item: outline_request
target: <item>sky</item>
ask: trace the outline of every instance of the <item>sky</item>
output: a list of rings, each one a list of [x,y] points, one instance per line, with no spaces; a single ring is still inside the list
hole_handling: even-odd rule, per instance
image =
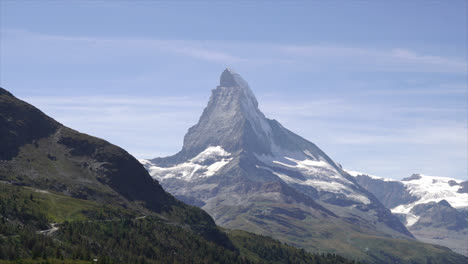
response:
[[[226,67],[232,68],[247,80],[266,116],[277,120],[292,131],[313,142],[344,168],[396,179],[404,178],[414,173],[468,179],[468,27],[468,1],[216,1],[16,1],[0,0],[0,86],[10,91],[17,97],[34,105],[63,124],[85,133],[100,137],[123,148],[138,158],[152,158],[174,154],[181,149],[184,135],[190,126],[196,123],[208,101],[211,92],[219,83],[219,76]]]

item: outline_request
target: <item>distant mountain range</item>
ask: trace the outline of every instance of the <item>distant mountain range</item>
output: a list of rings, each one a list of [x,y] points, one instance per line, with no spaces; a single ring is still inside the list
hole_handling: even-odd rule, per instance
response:
[[[274,237],[290,244],[315,252],[331,252],[374,263],[424,263],[442,260],[454,263],[461,260],[440,253],[441,248],[418,242],[402,223],[370,192],[357,183],[356,179],[350,175],[314,144],[286,129],[277,121],[266,118],[258,107],[258,103],[248,84],[241,76],[227,68],[221,75],[219,85],[213,90],[207,106],[197,124],[189,129],[185,136],[182,150],[173,156],[140,161],[155,180],[159,181],[165,189],[184,202],[201,207],[215,219],[216,223],[226,228],[240,229]]]
[[[415,237],[422,241],[446,246],[461,254],[468,255],[468,182],[446,177],[439,177],[414,174],[400,181],[366,174],[354,171],[347,171],[349,174],[354,176],[359,184],[375,195],[386,207],[391,209],[392,213],[398,216]]]

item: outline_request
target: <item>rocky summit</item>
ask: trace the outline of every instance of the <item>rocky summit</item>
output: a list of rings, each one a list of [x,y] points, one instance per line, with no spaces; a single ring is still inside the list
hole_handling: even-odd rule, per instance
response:
[[[155,179],[168,191],[183,201],[200,207],[209,213],[219,225],[227,228],[240,229],[271,236],[293,245],[317,252],[333,252],[377,263],[384,263],[392,259],[402,259],[409,253],[397,252],[397,248],[403,247],[416,255],[422,244],[415,241],[413,236],[399,220],[372,194],[358,184],[355,179],[346,172],[316,145],[285,128],[278,121],[266,118],[259,108],[258,102],[248,84],[241,76],[230,69],[226,69],[221,75],[219,84],[212,92],[210,99],[197,124],[190,128],[185,136],[182,150],[173,156],[140,161]]]

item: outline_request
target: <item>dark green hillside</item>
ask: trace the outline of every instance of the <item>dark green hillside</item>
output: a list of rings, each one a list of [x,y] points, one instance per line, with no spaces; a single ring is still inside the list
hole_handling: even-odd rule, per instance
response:
[[[14,259],[22,259],[22,263],[63,263],[90,263],[92,259],[98,259],[98,263],[355,263],[334,255],[314,255],[281,243],[268,237],[259,236],[240,231],[228,231],[228,240],[233,242],[228,246],[208,240],[197,234],[188,230],[187,226],[169,221],[155,215],[142,216],[119,207],[109,206],[56,194],[45,192],[30,188],[0,183],[0,263],[15,263]],[[55,222],[52,227],[49,222]],[[42,233],[38,230],[48,230]]]

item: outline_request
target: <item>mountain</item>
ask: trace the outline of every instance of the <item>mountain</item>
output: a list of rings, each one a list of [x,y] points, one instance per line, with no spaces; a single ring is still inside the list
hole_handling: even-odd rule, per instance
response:
[[[149,210],[159,213],[168,212],[178,207],[199,212],[205,214],[201,210],[185,205],[163,190],[160,184],[152,179],[138,161],[124,150],[101,139],[87,135],[66,127],[49,117],[33,106],[18,99],[4,89],[0,88],[0,180],[51,191],[82,199],[91,200],[105,204],[117,204],[123,207],[145,212]],[[204,215],[208,222],[211,217]]]
[[[239,231],[223,230],[216,226],[212,218],[199,208],[184,204],[162,189],[161,185],[152,179],[143,166],[132,156],[124,150],[101,139],[77,132],[60,124],[33,106],[19,99],[0,87],[0,263],[197,263],[355,263],[340,256],[311,254],[284,244],[270,238]]]
[[[455,209],[445,200],[441,200],[440,202],[431,202],[417,205],[412,208],[410,212],[415,215],[419,216],[418,221],[412,226],[415,228],[436,227],[434,228],[442,227],[446,227],[447,229],[459,231],[468,227],[468,221],[464,217],[464,215],[459,212]]]
[[[159,181],[165,189],[183,201],[200,207],[209,213],[219,225],[227,228],[240,229],[274,237],[291,244],[315,252],[332,252],[377,263],[387,263],[394,260],[407,261],[408,255],[413,256],[413,261],[425,261],[428,254],[421,256],[420,252],[428,252],[426,246],[415,241],[412,235],[391,212],[380,203],[377,198],[362,187],[336,163],[314,144],[288,130],[275,120],[267,119],[258,107],[258,103],[248,84],[241,76],[227,68],[221,75],[219,86],[213,90],[210,99],[197,124],[189,129],[185,136],[182,150],[173,156],[141,161],[154,179]],[[395,248],[405,248],[404,253]]]
[[[439,177],[416,174],[410,176],[399,181],[375,176],[353,171],[347,172],[355,177],[359,184],[374,194],[386,207],[390,208],[393,213],[397,215],[406,226],[415,236],[419,240],[430,243],[446,246],[459,253],[468,256],[468,193],[465,191],[467,182],[447,177]]]

